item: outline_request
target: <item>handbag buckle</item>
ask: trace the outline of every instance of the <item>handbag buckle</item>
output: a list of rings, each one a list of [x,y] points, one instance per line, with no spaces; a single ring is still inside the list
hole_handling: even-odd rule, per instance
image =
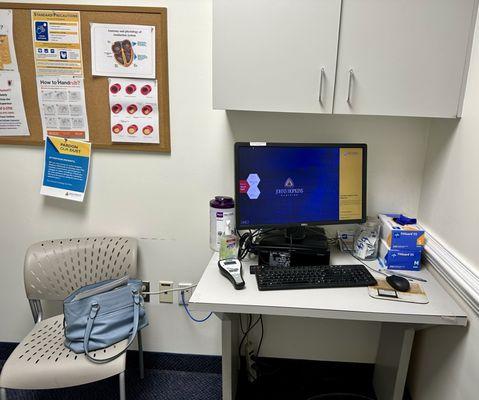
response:
[[[134,298],[134,303],[137,305],[141,304],[140,303],[140,298],[141,296],[139,295],[139,291],[135,289],[131,291],[133,292],[132,293]]]
[[[100,305],[96,302],[95,302],[91,304],[91,308],[89,317],[91,318],[95,318],[100,308]]]

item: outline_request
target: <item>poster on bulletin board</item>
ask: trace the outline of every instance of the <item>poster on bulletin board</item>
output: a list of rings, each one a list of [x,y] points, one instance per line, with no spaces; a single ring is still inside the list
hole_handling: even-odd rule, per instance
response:
[[[66,138],[79,139],[88,141],[89,137],[88,122],[86,113],[86,109],[84,87],[84,78],[42,76],[44,77],[37,77],[37,86],[38,102],[40,109],[44,139],[48,136],[56,136]]]
[[[104,76],[140,78],[145,78],[154,79],[156,71],[155,64],[155,26],[137,25],[103,24],[91,23],[91,45],[92,75]]]
[[[13,15],[12,10],[8,9],[9,10],[0,10],[0,72],[18,72],[18,67],[15,50],[13,38]]]
[[[80,12],[76,11],[50,10],[32,10],[31,13],[35,66],[37,76],[53,75],[58,76],[62,75],[79,77],[83,76],[83,67],[81,41],[80,20]]]
[[[153,80],[114,78],[109,78],[109,89],[111,132],[111,138],[112,142],[140,143],[160,143],[159,128],[159,112],[157,100],[158,96],[157,81]]]
[[[91,143],[75,140],[53,137],[47,137],[45,144],[45,152],[43,180],[40,194],[65,199],[79,202],[83,201],[88,181],[91,152]]]

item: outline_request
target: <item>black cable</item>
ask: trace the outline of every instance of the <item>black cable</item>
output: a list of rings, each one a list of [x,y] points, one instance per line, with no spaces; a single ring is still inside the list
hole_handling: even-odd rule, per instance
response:
[[[244,333],[241,341],[240,342],[238,351],[240,358],[241,356],[241,349],[245,339],[246,339],[247,336],[254,328],[259,322],[261,318],[261,316],[260,316],[253,325],[249,326],[249,329]],[[251,314],[248,315],[252,318]]]
[[[264,328],[263,319],[262,315],[260,315],[261,329],[261,335],[260,340],[258,346],[256,357],[259,357],[260,352],[263,340],[264,334]]]
[[[245,334],[248,329],[250,328],[252,321],[252,319],[251,314],[248,315],[249,319],[248,326],[247,324],[246,332],[243,328],[242,318],[242,314],[239,314],[240,327],[243,334]]]

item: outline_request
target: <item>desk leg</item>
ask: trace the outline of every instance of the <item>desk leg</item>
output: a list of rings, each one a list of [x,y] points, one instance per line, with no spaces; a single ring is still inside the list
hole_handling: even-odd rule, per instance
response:
[[[234,400],[236,395],[239,367],[240,367],[238,350],[239,342],[239,325],[238,314],[215,313],[222,322],[222,400]]]
[[[403,400],[403,395],[415,331],[411,326],[391,323],[382,323],[381,332],[374,373],[373,383],[378,400]]]

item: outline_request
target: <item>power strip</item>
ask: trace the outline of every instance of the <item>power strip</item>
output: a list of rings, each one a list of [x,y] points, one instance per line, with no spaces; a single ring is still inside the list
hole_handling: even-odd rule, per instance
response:
[[[254,359],[255,355],[254,346],[252,342],[248,339],[247,338],[245,346],[246,368],[248,376],[248,380],[250,383],[254,383],[257,379],[257,372],[255,367],[256,367]]]

